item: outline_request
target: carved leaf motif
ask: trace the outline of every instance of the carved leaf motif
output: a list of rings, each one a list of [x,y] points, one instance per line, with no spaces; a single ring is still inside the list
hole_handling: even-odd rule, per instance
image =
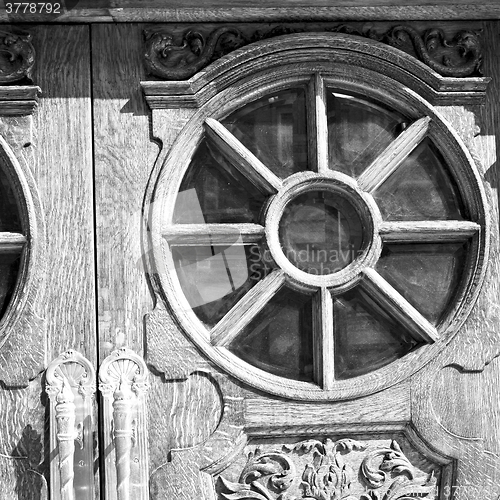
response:
[[[406,456],[405,456],[397,442],[393,440],[390,448],[383,448],[377,449],[368,454],[363,461],[361,465],[361,473],[371,488],[380,488],[385,482],[387,478],[387,472],[391,472],[395,474],[408,474],[409,478],[413,480],[414,474],[414,469]],[[381,456],[384,458],[379,466],[374,463]]]
[[[238,483],[234,483],[226,480],[222,477],[219,478],[224,488],[228,492],[221,492],[221,498],[228,500],[273,500],[273,497],[269,494],[262,494],[257,491],[252,490],[253,484],[251,485]]]

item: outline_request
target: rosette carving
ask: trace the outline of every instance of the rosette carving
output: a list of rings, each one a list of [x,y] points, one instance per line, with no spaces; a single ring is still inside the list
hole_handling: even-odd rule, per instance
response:
[[[217,488],[219,500],[405,500],[416,498],[436,499],[437,481],[433,471],[429,475],[414,467],[395,440],[388,447],[378,446],[372,449],[365,444],[353,439],[346,438],[335,441],[328,438],[323,441],[315,440],[307,440],[291,445],[284,445],[280,451],[265,450],[261,447],[256,447],[254,451],[250,451],[238,482],[232,482],[220,476]]]
[[[8,84],[22,80],[31,77],[31,71],[35,61],[35,50],[31,42],[31,35],[26,32],[12,32],[0,31],[0,84]]]

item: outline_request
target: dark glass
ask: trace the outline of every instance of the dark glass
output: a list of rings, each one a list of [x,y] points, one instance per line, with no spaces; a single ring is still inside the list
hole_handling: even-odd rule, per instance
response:
[[[259,222],[259,215],[265,199],[244,176],[239,173],[216,149],[208,146],[204,141],[195,153],[181,185],[176,202],[173,219],[174,223],[231,223],[244,222],[255,223]]]
[[[402,116],[394,112],[390,112],[384,108],[361,98],[335,92],[330,90],[327,94],[327,112],[329,147],[329,168],[357,178],[366,168],[399,134],[402,129],[402,123],[406,120]]]
[[[284,287],[274,297],[233,342],[229,346],[229,350],[247,362],[270,373],[295,380],[312,381],[313,377],[312,334],[312,298]]]
[[[356,288],[335,299],[334,304],[335,339],[335,378],[340,379],[345,379],[365,374],[384,366],[408,353],[417,343],[411,336],[404,331],[403,327],[393,320],[368,297]]]
[[[308,169],[308,161],[306,117],[305,90],[301,89],[290,89],[262,98],[247,105],[232,114],[222,121],[223,125],[263,163],[279,177],[285,178],[294,173]]]
[[[429,139],[425,139],[396,170],[373,194],[385,220],[463,220],[463,210],[458,190],[447,170],[441,156]]]
[[[235,244],[222,246],[172,246],[172,255],[181,286],[190,305],[199,319],[209,327],[214,326],[254,285],[271,271],[274,265],[268,250],[257,245],[248,245]]]
[[[448,244],[436,244],[386,245],[377,266],[377,271],[423,315],[433,324],[437,324],[443,316],[455,293],[461,280],[465,264],[466,252],[466,245],[462,243]]]
[[[351,263],[362,252],[363,242],[363,227],[359,215],[350,203],[340,195],[330,191],[318,191],[305,192],[298,196],[287,205],[280,223],[279,231],[282,248],[288,259],[298,268],[311,274],[327,275],[339,271]]]
[[[9,232],[22,232],[21,222],[19,214],[19,209],[15,199],[13,187],[4,173],[0,171],[0,231]]]
[[[0,316],[2,316],[7,308],[15,288],[20,265],[20,254],[0,254]]]

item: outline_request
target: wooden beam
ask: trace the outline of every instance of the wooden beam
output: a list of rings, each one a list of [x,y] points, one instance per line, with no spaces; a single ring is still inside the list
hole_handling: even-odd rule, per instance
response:
[[[162,234],[171,244],[184,245],[220,245],[229,244],[242,245],[256,243],[260,241],[264,235],[265,230],[263,226],[256,224],[243,224],[178,224],[167,226],[162,230]]]
[[[20,252],[23,248],[26,243],[26,237],[22,234],[18,233],[4,232],[0,232],[0,253],[11,253]]]

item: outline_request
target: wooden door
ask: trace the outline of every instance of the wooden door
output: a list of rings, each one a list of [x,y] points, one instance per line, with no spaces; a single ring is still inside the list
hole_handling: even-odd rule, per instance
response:
[[[164,175],[189,166],[197,145],[209,137],[229,165],[239,164],[247,187],[249,172],[255,173],[261,194],[278,187],[276,178],[259,169],[269,163],[254,153],[259,164],[216,124],[261,98],[272,98],[297,86],[304,90],[304,100],[326,103],[325,91],[337,77],[327,72],[331,54],[342,49],[325,46],[324,29],[337,25],[278,28],[281,35],[297,29],[324,33],[311,42],[327,54],[318,62],[311,57],[315,50],[295,47],[305,55],[297,67],[290,58],[282,75],[277,64],[252,68],[247,53],[192,84],[169,84],[148,75],[144,65],[144,30],[171,29],[177,38],[186,26],[150,26],[136,23],[30,26],[38,61],[31,75],[35,84],[41,87],[38,109],[26,118],[2,118],[3,134],[15,156],[32,176],[40,217],[32,244],[41,244],[32,261],[43,269],[26,329],[11,337],[18,343],[2,351],[0,498],[292,499],[498,499],[498,179],[496,170],[498,67],[498,22],[441,24],[449,37],[463,29],[482,28],[484,74],[493,79],[482,104],[481,87],[486,82],[470,77],[465,85],[418,73],[411,64],[392,75],[400,89],[403,80],[413,97],[405,102],[414,107],[419,93],[431,106],[432,135],[437,144],[437,156],[452,172],[450,184],[464,196],[461,223],[428,224],[413,232],[432,235],[446,245],[465,242],[467,277],[454,282],[464,303],[450,314],[449,337],[442,343],[427,322],[410,321],[402,323],[409,332],[407,348],[397,359],[366,373],[352,373],[340,381],[332,360],[339,345],[333,342],[334,301],[328,297],[336,282],[304,285],[311,312],[302,315],[301,331],[308,331],[313,340],[305,358],[313,361],[288,364],[286,357],[277,370],[276,356],[264,358],[271,348],[269,343],[253,358],[226,348],[252,321],[265,317],[264,302],[283,285],[284,273],[269,273],[270,278],[224,321],[224,313],[209,343],[197,319],[182,316],[188,293],[177,283],[174,293],[164,284],[169,265],[163,244],[169,237],[185,241],[207,235],[203,227],[197,236],[190,230],[154,233],[167,208],[176,202],[168,183],[182,182]],[[89,414],[83,439],[74,441],[68,449],[58,439],[55,398],[52,407],[45,393],[50,374],[43,369],[70,348],[86,358],[70,358],[90,373],[101,371],[98,405],[80,405],[76,416]],[[326,170],[321,145],[330,142],[325,116],[317,110],[297,118],[313,136],[283,155],[294,160],[307,143],[312,153],[304,161]],[[363,219],[362,198],[343,176],[332,177],[331,191],[348,200],[334,210],[348,213],[352,204]],[[399,127],[394,140],[411,127],[404,144],[429,129],[423,114]],[[404,106],[393,95],[386,102],[373,96],[366,102],[405,115]],[[256,222],[238,222],[245,242],[263,238]],[[409,311],[388,292],[376,308]],[[354,38],[347,44],[354,53],[371,53],[369,40]],[[251,56],[275,58],[272,39],[262,44]],[[225,228],[210,228],[210,243],[227,244]],[[352,73],[360,80],[378,67],[359,69],[359,58],[353,58]],[[73,457],[74,478],[60,462],[64,452]],[[273,26],[237,26],[248,36]],[[337,94],[363,99],[352,87],[336,88]],[[375,250],[365,252],[364,266],[375,266]],[[348,124],[343,123],[351,154],[361,139],[349,139]],[[370,287],[384,288],[373,274],[365,278]],[[272,88],[274,81],[289,78],[293,85]],[[437,108],[461,139],[449,134]],[[436,23],[412,24],[421,34]],[[398,67],[399,61],[380,57],[378,63]],[[220,26],[204,25],[200,29],[204,37]],[[300,308],[300,299],[285,297],[286,302]],[[376,233],[395,234],[394,225]],[[90,454],[77,454],[82,441]],[[384,34],[392,23],[375,27]],[[27,346],[23,342],[28,334],[35,340]]]

